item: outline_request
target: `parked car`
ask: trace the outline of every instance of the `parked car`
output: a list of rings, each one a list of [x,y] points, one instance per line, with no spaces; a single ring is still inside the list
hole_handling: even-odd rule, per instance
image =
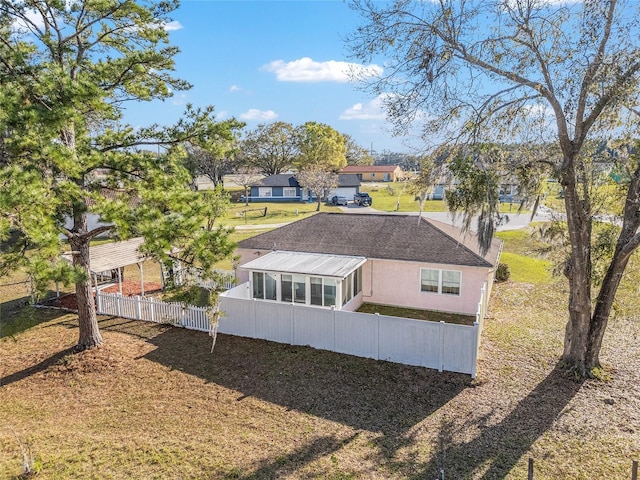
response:
[[[356,205],[365,206],[371,206],[372,204],[372,199],[368,193],[366,192],[361,192],[354,195],[354,202]]]
[[[344,206],[348,205],[348,201],[346,197],[344,196],[338,195],[334,195],[328,199],[328,203],[332,204],[333,205],[340,205]]]

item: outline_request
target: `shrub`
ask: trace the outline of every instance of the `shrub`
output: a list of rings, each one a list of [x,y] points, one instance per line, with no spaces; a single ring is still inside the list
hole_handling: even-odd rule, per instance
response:
[[[503,282],[507,281],[510,277],[511,273],[508,264],[504,263],[499,263],[498,267],[496,271],[495,280],[498,282]]]

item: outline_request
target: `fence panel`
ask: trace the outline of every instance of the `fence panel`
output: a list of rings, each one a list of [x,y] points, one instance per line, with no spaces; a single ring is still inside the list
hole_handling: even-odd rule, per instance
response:
[[[367,358],[378,359],[378,340],[379,336],[378,325],[378,316],[373,314],[366,314],[343,311],[336,311],[335,336],[336,340],[335,345],[335,352],[344,353]]]
[[[310,307],[298,307],[294,309],[294,332],[295,336],[294,341],[294,345],[304,345],[319,349],[330,350],[334,350],[335,340],[335,323],[334,310],[329,310]]]
[[[262,301],[253,301],[255,308],[254,312],[255,318],[256,338],[264,339],[281,343],[292,344],[294,339],[293,318],[293,312],[296,307],[292,304],[278,303],[274,303]]]
[[[444,323],[428,322],[403,318],[386,316],[380,316],[380,332],[379,359],[406,364],[442,370],[442,364],[440,360],[442,331]]]
[[[480,334],[477,326],[472,327],[452,324],[444,324],[443,357],[443,366],[444,370],[461,373],[469,373],[475,376],[476,355],[476,337]]]

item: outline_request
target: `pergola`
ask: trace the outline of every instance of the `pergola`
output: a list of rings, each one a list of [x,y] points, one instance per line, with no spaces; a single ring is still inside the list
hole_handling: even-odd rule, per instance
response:
[[[117,271],[119,287],[119,293],[122,294],[122,277],[121,268],[131,265],[137,264],[140,270],[141,288],[142,295],[144,295],[144,277],[142,263],[147,257],[140,253],[139,248],[142,244],[144,240],[141,236],[126,241],[112,242],[90,247],[90,257],[89,268],[94,279],[96,291],[98,287],[98,275],[113,270]],[[71,263],[73,260],[71,252],[66,252],[62,256]]]

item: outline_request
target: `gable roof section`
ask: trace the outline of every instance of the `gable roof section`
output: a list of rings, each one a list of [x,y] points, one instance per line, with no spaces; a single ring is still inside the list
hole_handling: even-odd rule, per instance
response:
[[[272,251],[272,250],[358,256],[370,258],[388,259],[467,266],[492,267],[496,265],[502,241],[495,240],[486,255],[480,255],[476,235],[471,233],[463,234],[459,228],[414,215],[320,213],[301,220],[239,242],[238,248]]]
[[[373,165],[369,166],[365,165],[351,165],[343,168],[342,171],[344,173],[348,173],[355,174],[360,173],[377,172],[382,173],[386,172],[391,173],[400,167],[397,165]]]
[[[275,174],[264,178],[252,186],[273,187],[297,187],[300,185],[293,174]],[[338,174],[338,187],[358,187],[361,183],[357,175],[353,174]]]

